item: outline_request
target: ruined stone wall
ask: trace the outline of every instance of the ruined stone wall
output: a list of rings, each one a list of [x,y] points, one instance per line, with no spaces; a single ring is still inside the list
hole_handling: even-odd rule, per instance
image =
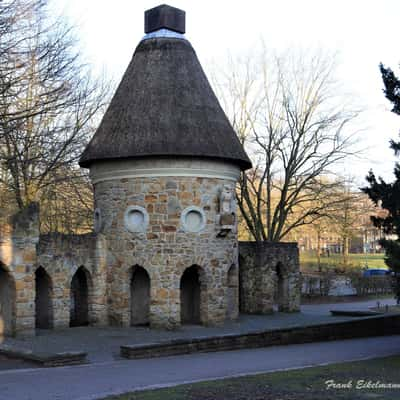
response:
[[[0,266],[3,280],[7,281],[6,286],[7,292],[11,297],[6,296],[0,302],[0,337],[3,332],[7,334],[30,335],[34,334],[34,323],[35,319],[34,310],[34,299],[35,299],[33,274],[37,259],[36,246],[39,240],[39,209],[37,204],[31,204],[30,206],[13,216],[4,224],[0,226]]]
[[[74,279],[79,275],[87,294],[87,305],[81,305],[87,312],[87,322],[92,325],[114,325],[127,326],[133,323],[149,323],[155,327],[174,328],[181,324],[181,301],[185,302],[185,318],[208,325],[222,324],[224,320],[238,318],[240,293],[240,309],[247,313],[272,313],[274,303],[278,303],[280,311],[298,311],[300,302],[300,280],[298,250],[295,243],[267,243],[241,242],[238,249],[236,221],[233,226],[221,225],[220,214],[220,196],[222,186],[233,183],[230,177],[163,176],[158,178],[149,176],[99,180],[95,184],[95,233],[85,235],[39,234],[39,209],[34,204],[19,213],[0,227],[0,276],[1,280],[0,313],[0,334],[33,335],[38,322],[38,307],[44,307],[40,314],[39,323],[45,327],[56,328],[68,327],[76,310],[73,304],[81,300],[82,293],[75,297],[74,292],[82,283],[73,286]],[[190,316],[190,301],[199,306],[198,315]],[[205,218],[195,230],[198,216]],[[191,216],[194,220],[184,218],[193,210],[197,212]]]
[[[88,279],[89,293],[89,319],[91,324],[100,325],[107,325],[106,278],[106,260],[107,256],[105,238],[101,235],[67,235],[57,234],[39,235],[39,209],[35,203],[10,218],[8,222],[0,226],[0,271],[1,277],[0,316],[0,334],[24,336],[35,334],[37,307],[45,306],[49,309],[42,313],[49,320],[46,327],[55,328],[69,327],[71,300],[70,291],[72,278],[79,267],[84,267]],[[42,298],[37,297],[36,282],[37,277],[42,278],[37,287],[47,292],[42,294]]]
[[[92,169],[91,174],[95,189],[95,205],[98,216],[98,229],[106,236],[108,247],[108,255],[110,274],[109,300],[110,304],[110,315],[113,324],[126,326],[130,324],[130,283],[133,266],[140,266],[146,270],[150,278],[150,325],[157,327],[173,328],[180,325],[181,311],[180,284],[184,271],[195,264],[200,278],[200,318],[202,324],[220,324],[227,318],[235,318],[237,314],[237,301],[231,300],[228,308],[228,272],[232,266],[237,266],[238,256],[236,223],[233,231],[225,232],[226,236],[219,236],[218,220],[218,197],[224,184],[232,185],[232,179],[188,176],[172,176],[150,177],[131,176],[100,179],[101,173],[94,174]],[[189,207],[194,207],[204,213],[204,226],[197,232],[188,231],[182,219],[185,211]],[[129,216],[129,207],[136,207],[145,212],[144,227],[143,231],[133,232],[127,228],[127,211]],[[238,269],[230,271],[237,276],[231,278],[230,298],[235,295],[234,283],[237,279]]]
[[[272,313],[274,304],[277,304],[279,311],[290,312],[300,311],[300,295],[301,285],[299,265],[299,255],[297,243],[247,242],[239,242],[239,275],[240,297],[240,310],[245,313],[265,314]]]
[[[89,297],[88,301],[89,309],[89,323],[95,325],[106,325],[108,321],[107,316],[106,285],[106,246],[104,237],[95,234],[77,235],[66,235],[54,233],[46,235],[41,235],[38,247],[37,267],[43,267],[51,279],[52,287],[53,327],[58,328],[68,327],[70,322],[71,294],[71,286],[72,278],[79,268],[83,268],[87,279]]]

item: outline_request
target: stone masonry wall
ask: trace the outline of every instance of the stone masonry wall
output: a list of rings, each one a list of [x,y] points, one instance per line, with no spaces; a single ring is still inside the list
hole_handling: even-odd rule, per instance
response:
[[[8,325],[3,334],[32,335],[35,331],[35,272],[42,267],[50,280],[51,328],[64,328],[69,326],[71,305],[71,282],[78,269],[84,270],[88,285],[89,324],[94,325],[113,325],[128,326],[131,322],[131,281],[133,272],[140,266],[146,270],[150,280],[150,323],[153,327],[174,328],[181,324],[181,279],[186,269],[195,266],[200,282],[200,321],[207,325],[221,324],[225,319],[237,319],[240,304],[241,311],[247,313],[268,313],[273,311],[273,305],[277,302],[281,311],[298,311],[300,303],[300,279],[298,249],[296,243],[267,243],[243,242],[239,243],[240,261],[239,265],[236,227],[222,235],[218,219],[220,190],[227,180],[214,178],[178,177],[148,178],[125,178],[100,182],[95,185],[97,209],[101,215],[96,234],[78,235],[65,235],[59,234],[39,235],[39,211],[37,205],[32,205],[19,213],[0,227],[0,263],[3,288],[14,297],[14,301],[0,297],[0,318],[2,313]],[[140,206],[148,213],[148,226],[144,232],[131,232],[126,227],[126,209],[131,206]],[[194,206],[203,210],[206,220],[203,229],[198,232],[187,232],[181,220],[183,209]],[[12,313],[12,325],[8,322]]]
[[[218,198],[221,188],[225,184],[232,185],[232,181],[214,178],[201,178],[180,176],[155,178],[149,177],[141,177],[107,180],[95,183],[95,206],[101,214],[101,232],[106,236],[108,247],[108,262],[110,287],[108,292],[110,317],[113,324],[126,326],[130,324],[130,281],[133,267],[137,265],[143,267],[150,277],[150,324],[156,327],[173,328],[180,325],[180,283],[184,270],[196,264],[200,277],[201,286],[200,305],[200,317],[203,324],[221,324],[228,315],[237,317],[237,311],[228,311],[228,272],[232,266],[238,266],[237,230],[219,238],[216,222],[218,211]],[[149,223],[145,232],[133,233],[128,231],[124,224],[124,214],[129,206],[143,207],[148,213]],[[206,218],[204,229],[197,233],[187,232],[183,229],[181,219],[182,211],[188,206],[196,206],[204,211]],[[238,274],[237,268],[230,273]],[[230,281],[235,283],[235,278],[231,276]]]
[[[279,311],[290,312],[300,311],[300,295],[301,285],[299,265],[299,255],[297,243],[247,242],[239,242],[239,249],[240,254],[239,263],[240,311],[247,313],[263,314],[272,313],[274,304],[277,303]]]
[[[36,246],[39,240],[39,209],[37,204],[32,204],[7,220],[7,222],[0,227],[0,267],[9,281],[10,290],[13,294],[14,300],[14,304],[8,305],[0,305],[10,307],[12,315],[12,325],[10,328],[9,333],[22,336],[34,334],[35,323],[34,304],[35,297],[34,270],[37,260]]]
[[[53,233],[46,235],[41,235],[38,248],[37,267],[43,267],[50,277],[52,284],[53,328],[68,328],[70,320],[70,297],[71,281],[78,268],[83,267],[87,277],[89,293],[89,322],[93,325],[106,325],[108,321],[107,314],[106,287],[106,246],[104,237],[95,234],[77,235],[65,235]]]
[[[8,282],[2,283],[3,290],[7,290],[7,298],[0,297],[0,337],[2,333],[21,336],[35,334],[35,298],[36,294],[35,273],[38,268],[42,267],[49,278],[50,288],[51,328],[68,328],[70,319],[70,291],[72,278],[79,267],[84,267],[87,274],[89,287],[89,315],[90,323],[96,325],[106,325],[108,321],[107,315],[106,288],[106,262],[107,256],[105,240],[102,235],[65,235],[59,234],[39,235],[39,209],[36,203],[31,205],[14,216],[7,223],[0,226],[0,263],[2,278]]]

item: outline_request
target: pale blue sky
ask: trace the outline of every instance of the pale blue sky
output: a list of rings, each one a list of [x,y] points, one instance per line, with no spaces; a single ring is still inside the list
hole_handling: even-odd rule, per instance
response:
[[[167,4],[186,10],[186,36],[192,43],[204,67],[214,61],[225,60],[227,53],[238,54],[245,52],[262,38],[269,48],[281,50],[289,47],[320,48],[339,53],[337,77],[345,88],[357,98],[360,105],[367,109],[362,122],[364,130],[361,136],[370,149],[366,154],[368,160],[355,164],[345,171],[362,179],[371,167],[378,173],[390,178],[394,160],[387,144],[391,137],[396,138],[400,127],[400,119],[388,111],[390,104],[384,99],[378,65],[380,61],[396,70],[400,61],[399,27],[400,1],[396,0],[251,0],[247,1],[207,0],[200,1],[174,0]],[[70,22],[77,26],[83,53],[96,70],[104,69],[118,82],[128,64],[137,44],[143,36],[143,12],[163,2],[146,0],[52,0],[55,12],[68,16]]]

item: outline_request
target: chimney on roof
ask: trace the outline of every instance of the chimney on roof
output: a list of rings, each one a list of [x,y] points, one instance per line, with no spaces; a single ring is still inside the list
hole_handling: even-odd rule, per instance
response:
[[[147,34],[164,28],[169,30],[183,34],[185,33],[185,11],[166,5],[162,5],[145,11],[145,33]]]

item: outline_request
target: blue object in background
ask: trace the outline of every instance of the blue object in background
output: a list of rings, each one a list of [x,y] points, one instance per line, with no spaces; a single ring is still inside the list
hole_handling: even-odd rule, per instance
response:
[[[381,276],[390,274],[390,270],[382,269],[367,269],[363,271],[363,275],[364,277],[375,276]]]

